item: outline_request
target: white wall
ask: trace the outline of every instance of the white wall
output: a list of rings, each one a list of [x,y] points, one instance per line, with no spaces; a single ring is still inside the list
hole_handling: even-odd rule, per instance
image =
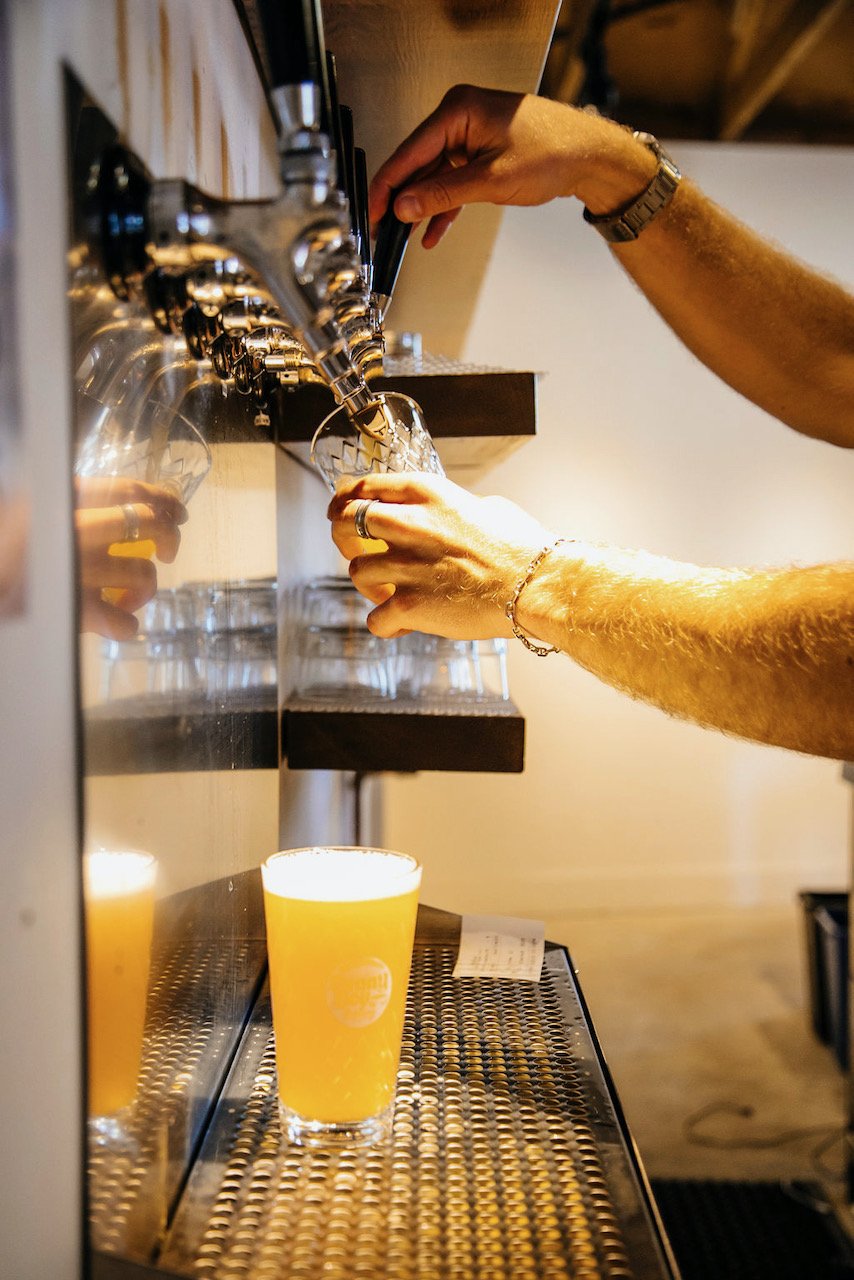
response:
[[[790,902],[797,889],[846,883],[849,789],[835,763],[738,741],[680,722],[611,690],[563,658],[540,659],[513,645],[510,688],[527,721],[527,768],[522,776],[429,774],[388,780],[385,841],[425,860],[425,900],[450,909],[533,915],[553,922],[552,937],[572,912]],[[506,212],[464,358],[542,371],[538,438],[492,472],[478,489],[513,497],[558,531],[707,564],[769,565],[854,556],[854,456],[788,430],[729,390],[683,349],[614,262],[603,241],[582,222],[580,206],[566,200],[544,208]],[[681,144],[671,147],[677,162],[719,202],[820,269],[854,285],[849,216],[854,196],[854,152],[839,150]]]

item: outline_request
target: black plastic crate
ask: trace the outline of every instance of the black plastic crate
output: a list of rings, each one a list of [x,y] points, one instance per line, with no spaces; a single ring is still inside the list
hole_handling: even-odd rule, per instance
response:
[[[843,891],[804,891],[800,895],[803,908],[809,996],[811,1021],[817,1037],[832,1048],[841,1067],[846,1070],[849,1062],[848,963],[848,941],[849,917],[848,894]]]
[[[854,1248],[836,1217],[830,1201],[818,1182],[791,1183],[652,1179],[652,1190],[683,1280],[854,1280]]]

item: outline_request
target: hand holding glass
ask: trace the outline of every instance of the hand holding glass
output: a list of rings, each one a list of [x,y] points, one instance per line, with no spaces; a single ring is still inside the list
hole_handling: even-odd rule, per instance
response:
[[[310,457],[333,493],[340,479],[346,476],[358,476],[378,472],[415,472],[444,475],[444,471],[418,404],[402,393],[382,392],[369,406],[352,416],[342,404],[319,425],[312,440]],[[359,554],[370,554],[389,550],[382,539],[362,538],[359,545]]]
[[[321,473],[333,494],[341,477],[363,475],[375,472],[416,472],[443,475],[444,471],[418,405],[406,395],[384,391],[365,409],[352,416],[344,406],[339,406],[321,423],[312,440],[311,460]]]
[[[183,415],[171,406],[157,401],[148,401],[143,405],[137,421],[126,429],[122,421],[121,408],[111,409],[80,390],[77,401],[78,418],[85,428],[75,470],[79,477],[113,478],[117,486],[114,504],[124,507],[119,482],[129,480],[142,481],[178,499],[185,507],[212,466],[210,449],[198,429]],[[108,548],[111,556],[150,559],[156,553],[156,543],[149,537],[138,536],[138,522],[135,537],[118,539]],[[117,596],[107,587],[104,597],[114,603],[120,603],[121,593]],[[138,521],[141,514],[132,503]]]

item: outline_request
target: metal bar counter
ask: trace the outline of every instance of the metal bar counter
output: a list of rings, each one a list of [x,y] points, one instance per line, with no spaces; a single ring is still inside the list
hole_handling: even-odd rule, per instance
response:
[[[543,1277],[577,1280],[673,1280],[677,1273],[616,1100],[565,950],[549,945],[540,983],[453,977],[460,918],[422,907],[416,940],[392,1136],[374,1148],[302,1149],[280,1141],[269,998],[263,988],[159,1251],[157,1267],[166,1273],[215,1280],[534,1280]]]

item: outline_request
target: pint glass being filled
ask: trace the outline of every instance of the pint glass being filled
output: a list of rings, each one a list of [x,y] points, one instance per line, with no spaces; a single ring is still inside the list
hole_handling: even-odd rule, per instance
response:
[[[412,857],[379,849],[314,847],[278,853],[262,867],[280,1108],[283,1127],[291,1141],[302,1144],[373,1142],[385,1135],[390,1124],[415,929],[421,868]]]

